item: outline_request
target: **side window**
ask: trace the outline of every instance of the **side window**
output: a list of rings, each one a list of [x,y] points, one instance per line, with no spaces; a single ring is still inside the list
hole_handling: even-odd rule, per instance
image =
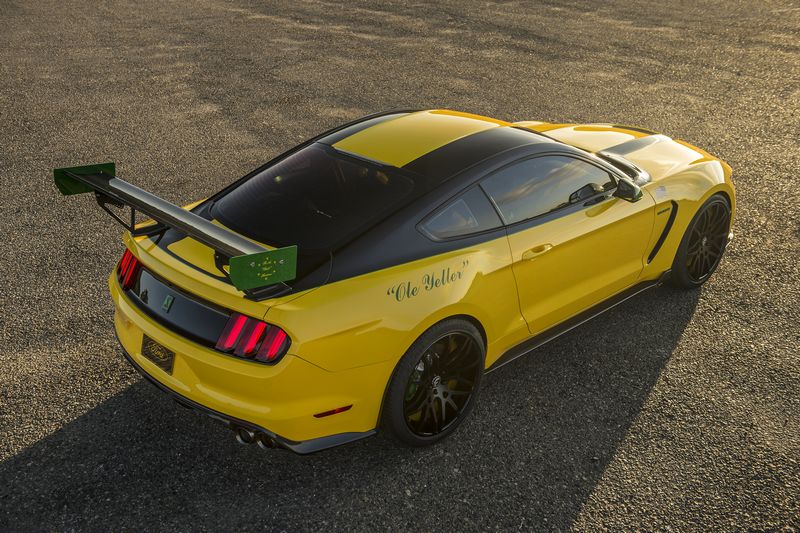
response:
[[[565,156],[543,156],[513,164],[491,175],[482,181],[482,186],[495,204],[502,215],[506,224],[511,224],[545,214],[570,205],[584,201],[588,198],[615,187],[615,183],[607,171],[583,161]]]
[[[474,187],[431,215],[423,222],[421,229],[430,236],[436,239],[445,239],[463,236],[496,228],[502,225],[501,220],[485,195],[479,187]]]

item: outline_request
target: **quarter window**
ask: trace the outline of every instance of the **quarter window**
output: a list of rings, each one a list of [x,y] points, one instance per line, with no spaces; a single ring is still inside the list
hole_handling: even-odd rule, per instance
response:
[[[480,188],[475,187],[429,217],[422,225],[423,230],[432,237],[436,239],[446,239],[468,235],[500,227],[502,223],[499,217]]]
[[[615,187],[615,183],[607,171],[581,160],[564,156],[543,156],[513,164],[491,175],[482,182],[482,186],[499,210],[506,224],[510,224],[539,216],[578,203],[584,202],[589,198]]]

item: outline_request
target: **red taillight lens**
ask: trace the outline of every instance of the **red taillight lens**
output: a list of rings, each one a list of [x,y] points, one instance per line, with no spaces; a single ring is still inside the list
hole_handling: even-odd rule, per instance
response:
[[[215,348],[220,351],[231,352],[240,357],[249,358],[268,363],[275,363],[285,354],[289,347],[290,340],[287,334],[278,327],[238,313],[233,313],[229,319],[219,338]]]
[[[117,268],[117,276],[121,286],[124,291],[130,290],[136,278],[136,274],[140,267],[140,262],[127,248]]]
[[[267,324],[263,322],[254,320],[249,320],[240,342],[236,345],[235,354],[238,356],[249,356],[253,354],[258,343],[264,331],[267,327]]]
[[[289,342],[288,335],[282,330],[275,326],[271,326],[255,358],[260,361],[267,362],[275,362],[288,350]]]
[[[232,314],[219,338],[215,348],[221,351],[229,351],[234,347],[248,319],[246,316],[234,313]]]
[[[125,271],[130,261],[133,256],[131,252],[127,249],[126,249],[117,267],[117,273],[120,274]]]

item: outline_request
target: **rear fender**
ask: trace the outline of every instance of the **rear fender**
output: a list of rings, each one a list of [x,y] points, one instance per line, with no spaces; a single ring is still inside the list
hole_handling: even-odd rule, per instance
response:
[[[287,303],[270,307],[265,320],[282,328],[292,337],[291,353],[330,371],[337,371],[387,361],[397,362],[414,341],[433,324],[454,315],[469,315],[480,323],[489,341],[489,361],[500,345],[527,335],[527,328],[520,312],[507,239],[504,235],[498,239],[325,285],[306,295]]]

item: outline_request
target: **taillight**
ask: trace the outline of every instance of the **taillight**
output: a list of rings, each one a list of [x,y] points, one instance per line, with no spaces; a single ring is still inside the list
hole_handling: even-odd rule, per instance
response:
[[[276,361],[288,349],[290,342],[287,334],[279,328],[273,326],[267,334],[256,356],[257,360],[268,362]]]
[[[117,277],[123,291],[129,290],[132,286],[136,278],[136,274],[140,268],[141,265],[138,259],[127,249],[126,249],[121,260],[117,267]]]
[[[248,319],[246,316],[238,314],[232,314],[217,342],[215,349],[222,351],[229,351],[235,346]]]
[[[281,328],[238,313],[233,313],[230,317],[217,342],[215,349],[224,352],[233,352],[234,355],[267,363],[275,363],[287,352],[291,342],[288,336]]]

